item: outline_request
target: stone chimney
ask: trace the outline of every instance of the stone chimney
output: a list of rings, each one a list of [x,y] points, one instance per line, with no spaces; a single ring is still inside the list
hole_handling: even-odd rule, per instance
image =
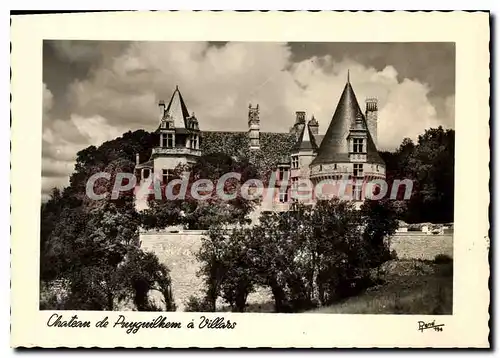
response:
[[[378,100],[375,98],[366,98],[366,110],[365,115],[369,131],[376,147],[378,148],[378,135],[377,131],[378,113]]]
[[[256,150],[260,149],[260,126],[259,111],[259,107],[258,103],[255,108],[249,103],[248,121],[248,125],[249,129],[248,133],[250,145],[250,150]]]
[[[166,106],[164,100],[160,100],[158,106],[159,104],[160,116],[160,120],[163,119],[165,112]]]
[[[313,135],[317,135],[319,131],[319,124],[317,120],[315,119],[314,114],[311,119],[308,123],[309,129],[310,131]]]
[[[305,124],[305,117],[306,113],[303,111],[296,111],[296,119],[295,124]]]

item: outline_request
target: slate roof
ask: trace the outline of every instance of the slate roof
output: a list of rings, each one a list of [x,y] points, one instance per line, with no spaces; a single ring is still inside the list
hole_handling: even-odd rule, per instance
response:
[[[173,93],[169,102],[164,112],[163,118],[170,118],[173,122],[176,130],[180,129],[181,130],[187,128],[187,119],[190,115],[184,100],[177,85]],[[159,126],[157,130],[159,130]]]
[[[361,110],[352,87],[348,79],[327,131],[322,140],[318,150],[318,153],[311,165],[327,163],[344,162],[349,162],[349,150],[347,138],[351,129],[355,127],[356,118],[360,118],[363,128],[367,133],[367,162],[374,163],[385,164],[379,155],[370,133],[367,129],[366,119]]]
[[[308,124],[305,124],[302,129],[297,141],[293,147],[293,151],[308,150],[317,150],[318,148],[314,135],[311,132]]]

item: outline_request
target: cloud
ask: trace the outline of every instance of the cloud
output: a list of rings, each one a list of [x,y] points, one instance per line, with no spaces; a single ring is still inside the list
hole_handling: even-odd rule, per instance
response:
[[[46,200],[53,187],[61,188],[69,184],[69,176],[73,172],[76,158],[76,153],[90,145],[99,145],[105,141],[116,137],[123,133],[122,128],[109,125],[104,117],[98,116],[87,118],[75,114],[70,116],[69,120],[53,119],[51,111],[53,100],[53,95],[44,82],[43,99],[43,116],[42,151],[42,198]]]
[[[44,114],[44,156],[68,162],[74,160],[77,151],[91,144],[98,145],[127,131],[141,128],[152,130],[157,125],[159,114],[157,104],[161,98],[168,101],[176,85],[180,88],[189,110],[196,113],[202,130],[247,130],[248,103],[259,104],[261,111],[261,126],[263,131],[286,132],[293,123],[296,110],[306,110],[309,118],[313,113],[320,123],[320,132],[326,131],[346,81],[347,69],[359,103],[363,109],[365,97],[379,97],[379,149],[395,149],[405,136],[414,139],[428,127],[440,125],[454,127],[454,96],[436,97],[431,95],[432,87],[416,79],[402,78],[396,67],[389,64],[380,71],[349,57],[338,61],[329,55],[313,56],[294,63],[290,46],[282,43],[229,43],[217,46],[199,42],[149,42],[131,43],[111,51],[106,49],[106,43],[87,42],[80,48],[77,43],[65,44],[56,42],[60,54],[72,61],[95,61],[87,78],[72,81],[64,98],[54,98],[44,85],[44,108],[49,114],[53,101],[66,101],[68,118],[56,119]],[[69,172],[66,164],[47,163],[51,170],[58,173]]]

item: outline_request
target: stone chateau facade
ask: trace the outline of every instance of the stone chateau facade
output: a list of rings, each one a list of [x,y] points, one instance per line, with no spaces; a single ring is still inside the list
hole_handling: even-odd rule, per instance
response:
[[[249,105],[248,114],[248,132],[222,132],[201,131],[199,123],[194,113],[190,113],[178,87],[174,91],[167,106],[163,100],[159,102],[159,125],[155,132],[158,136],[158,145],[152,149],[150,159],[142,163],[137,154],[136,173],[142,183],[152,176],[168,182],[179,164],[192,164],[203,154],[223,152],[233,157],[247,156],[257,162],[261,170],[276,173],[277,183],[265,189],[265,194],[273,199],[262,203],[260,210],[288,210],[293,201],[290,194],[302,179],[309,179],[315,185],[326,179],[348,179],[349,185],[344,188],[346,195],[360,203],[364,197],[364,184],[374,179],[385,179],[385,164],[377,151],[377,128],[378,116],[377,99],[368,97],[365,102],[365,111],[361,110],[348,75],[346,83],[325,135],[319,134],[319,125],[314,115],[308,120],[304,111],[297,111],[295,120],[288,133],[269,133],[260,131],[260,120],[259,105]],[[335,191],[339,188],[331,185],[323,188],[323,192]]]

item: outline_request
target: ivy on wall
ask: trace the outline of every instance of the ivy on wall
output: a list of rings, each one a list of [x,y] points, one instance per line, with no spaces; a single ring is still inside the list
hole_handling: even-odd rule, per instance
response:
[[[261,178],[268,178],[269,173],[276,169],[278,163],[284,159],[289,157],[291,150],[296,140],[296,135],[287,133],[260,133],[260,150],[249,151],[249,141],[247,132],[203,132],[202,135],[201,149],[203,154],[218,153],[222,153],[241,159],[247,159],[257,167]]]

